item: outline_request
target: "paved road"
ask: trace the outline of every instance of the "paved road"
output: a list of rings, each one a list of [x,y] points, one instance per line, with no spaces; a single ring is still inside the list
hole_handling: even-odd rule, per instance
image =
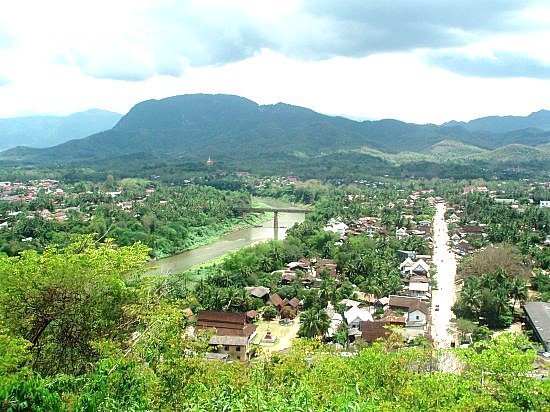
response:
[[[439,203],[436,207],[436,213],[434,219],[434,250],[433,261],[437,268],[436,280],[437,280],[438,289],[433,291],[432,296],[432,319],[431,334],[437,347],[441,348],[450,347],[452,338],[449,332],[450,322],[453,315],[451,308],[454,303],[455,295],[456,260],[447,243],[449,239],[447,224],[444,219],[444,214],[446,209],[445,204]],[[439,310],[435,309],[439,306]]]

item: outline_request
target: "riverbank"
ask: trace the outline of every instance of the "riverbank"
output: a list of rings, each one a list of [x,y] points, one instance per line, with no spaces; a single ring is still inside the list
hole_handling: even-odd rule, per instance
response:
[[[271,212],[248,219],[248,224],[242,225],[247,227],[231,231],[208,243],[172,256],[150,262],[151,272],[164,275],[181,273],[199,265],[199,266],[214,259],[218,259],[222,256],[258,242],[262,242],[274,238],[274,231],[272,223],[267,224],[266,221],[271,219],[273,215]],[[304,220],[304,214],[300,213],[279,213],[279,225],[278,238],[283,239],[286,234],[286,229]],[[260,199],[255,201],[254,205],[258,207],[289,207],[288,203],[277,200],[272,201],[269,199]],[[265,223],[262,225],[256,225],[252,222],[258,222],[258,219]]]
[[[228,219],[224,222],[204,228],[194,228],[200,233],[190,233],[191,238],[189,246],[171,253],[166,253],[158,252],[152,262],[171,257],[185,252],[190,251],[217,241],[225,235],[229,233],[254,227],[258,225],[273,219],[273,213],[269,212],[265,212],[261,214],[251,214],[245,219],[241,217]],[[271,206],[261,201],[255,201],[251,204],[255,207],[264,207],[268,208]]]

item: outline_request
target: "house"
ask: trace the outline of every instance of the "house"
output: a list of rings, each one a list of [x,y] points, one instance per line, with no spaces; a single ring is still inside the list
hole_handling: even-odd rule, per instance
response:
[[[249,344],[252,338],[255,336],[256,326],[247,322],[247,317],[246,313],[215,312],[216,311],[199,311],[196,326],[197,330],[214,330],[216,334],[212,336],[208,343],[214,352],[229,355],[231,359],[235,359],[243,361],[249,359]]]
[[[413,282],[422,283],[428,283],[429,281],[428,277],[424,275],[413,275],[408,279],[410,283],[415,283]]]
[[[465,241],[459,241],[454,248],[454,251],[463,256],[469,253],[474,251],[476,249],[471,244]]]
[[[342,238],[345,237],[346,231],[349,227],[344,223],[340,221],[333,218],[331,218],[328,223],[325,227],[324,229],[325,231],[329,231],[339,235],[341,239]]]
[[[348,330],[350,335],[355,335],[360,330],[360,326],[361,322],[369,321],[373,321],[372,316],[368,310],[360,308],[356,306],[353,306],[345,312],[344,311],[344,316],[348,325]]]
[[[351,299],[342,299],[339,303],[344,305],[349,308],[352,307],[357,307],[361,305],[361,302],[356,301]]]
[[[400,266],[400,270],[402,274],[409,275],[415,274],[416,275],[427,276],[429,273],[429,265],[422,259],[417,260],[419,261],[414,262],[410,259],[406,259]]]
[[[399,239],[403,238],[408,236],[407,230],[406,229],[402,227],[403,228],[398,228],[396,231],[396,237]]]
[[[222,355],[227,355],[229,359],[234,359],[242,361],[245,361],[249,359],[249,352],[248,347],[250,339],[245,336],[225,336],[213,335],[209,342],[209,346],[214,348],[215,352]]]
[[[430,288],[429,283],[419,282],[410,282],[408,287],[407,294],[408,296],[421,298],[419,299],[424,300],[428,300],[429,298],[429,294]]]
[[[380,320],[381,321],[369,321],[361,322],[360,328],[361,332],[361,340],[371,343],[379,339],[387,338],[391,332],[387,327],[391,324],[389,322]]]
[[[389,303],[389,297],[381,297],[383,298],[379,298],[375,304],[375,306],[384,307],[388,305]]]
[[[474,237],[478,237],[484,235],[484,231],[482,227],[478,226],[470,225],[466,225],[468,226],[463,226],[457,229],[458,232],[461,237],[471,236]]]
[[[315,268],[317,273],[323,273],[321,272],[329,273],[333,270],[336,270],[337,265],[334,259],[317,259],[315,262]]]
[[[410,306],[407,315],[406,328],[423,329],[426,325],[428,320],[429,310],[426,304],[420,301],[415,303]]]
[[[527,321],[534,331],[533,336],[543,345],[546,352],[550,352],[550,302],[542,302],[528,302],[524,304],[524,309]]]
[[[283,308],[288,307],[296,314],[298,310],[301,303],[299,299],[295,297],[294,297],[287,301],[283,301]]]
[[[286,285],[293,283],[296,279],[297,278],[297,274],[294,272],[288,271],[286,271],[282,273],[281,278],[281,284]]]
[[[256,298],[261,299],[265,301],[267,301],[269,297],[270,289],[267,287],[261,286],[258,286],[254,287],[245,287],[245,290],[252,296]]]
[[[406,323],[406,318],[404,315],[400,314],[393,310],[389,309],[390,310],[386,310],[380,320],[395,326],[405,327]]]
[[[307,270],[310,268],[311,263],[309,260],[305,259],[301,259],[298,261],[291,262],[286,265],[289,271],[290,270],[291,271],[296,269]]]
[[[283,305],[283,300],[277,293],[272,295],[269,298],[268,303],[272,304],[279,312],[282,309]]]
[[[419,329],[419,328],[423,329],[427,323],[427,319],[429,314],[429,307],[418,298],[405,296],[391,295],[389,297],[389,308],[395,310],[400,310],[404,312],[406,318],[406,322],[405,326],[408,328]]]
[[[410,270],[413,265],[414,262],[413,261],[411,258],[407,257],[400,265],[400,271],[402,274],[409,273]]]
[[[410,270],[410,273],[413,273],[417,275],[427,275],[429,272],[429,266],[423,259],[419,259],[418,261],[413,264]]]

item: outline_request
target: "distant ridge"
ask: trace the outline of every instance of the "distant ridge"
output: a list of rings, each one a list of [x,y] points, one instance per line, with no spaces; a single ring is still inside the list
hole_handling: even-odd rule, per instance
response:
[[[503,133],[517,131],[519,130],[533,128],[550,131],[550,111],[546,110],[541,110],[524,117],[520,116],[490,116],[472,120],[468,122],[463,122],[451,121],[443,124],[443,126],[461,126],[470,131],[486,131],[496,133]]]
[[[97,109],[93,109],[81,112],[65,116],[36,116],[9,118],[0,119],[0,150],[4,150],[16,146],[27,146],[41,148],[56,145],[72,139],[82,138],[98,132],[110,129],[119,121],[121,115],[116,113]]]

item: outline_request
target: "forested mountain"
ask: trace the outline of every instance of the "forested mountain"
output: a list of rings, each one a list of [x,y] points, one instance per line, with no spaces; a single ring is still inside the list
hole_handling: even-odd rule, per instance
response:
[[[262,167],[266,160],[278,161],[281,167],[287,169],[298,161],[313,167],[338,158],[348,162],[358,157],[351,152],[368,153],[368,159],[392,157],[395,164],[395,155],[407,154],[434,161],[455,159],[459,148],[462,155],[476,154],[475,158],[480,159],[491,150],[511,144],[533,146],[550,142],[550,132],[532,129],[514,131],[500,134],[486,131],[469,131],[464,125],[417,125],[394,120],[367,121],[359,122],[340,117],[327,116],[305,108],[280,103],[273,105],[260,105],[239,96],[198,94],[169,97],[161,100],[147,100],[136,105],[111,129],[82,139],[70,141],[51,148],[31,150],[19,147],[2,153],[0,159],[21,162],[53,162],[60,163],[102,161],[131,155],[150,156],[165,159],[183,159],[187,161],[204,161],[209,155],[219,161],[255,168],[255,163]],[[498,157],[490,156],[487,160],[498,161]]]
[[[16,146],[47,147],[59,144],[72,139],[82,138],[101,131],[111,129],[121,117],[119,114],[107,111],[95,109],[91,109],[83,112],[76,113],[66,116],[36,116],[0,119],[0,150],[4,150]]]
[[[522,116],[490,116],[472,120],[468,122],[463,122],[451,121],[444,124],[444,126],[461,126],[470,131],[487,131],[495,133],[502,133],[516,131],[524,129],[533,128],[550,131],[550,111],[546,110],[541,110],[524,117]]]

